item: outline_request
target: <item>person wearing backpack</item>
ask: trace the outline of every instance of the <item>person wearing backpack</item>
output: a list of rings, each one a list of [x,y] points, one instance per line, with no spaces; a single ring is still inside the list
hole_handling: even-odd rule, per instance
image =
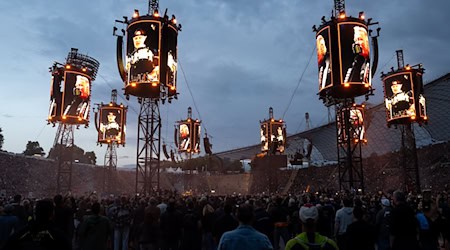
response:
[[[303,232],[287,242],[285,250],[338,250],[337,244],[332,240],[325,236],[319,234],[316,228],[319,217],[319,212],[317,207],[309,203],[304,205],[300,208],[299,215],[302,225],[302,230]]]

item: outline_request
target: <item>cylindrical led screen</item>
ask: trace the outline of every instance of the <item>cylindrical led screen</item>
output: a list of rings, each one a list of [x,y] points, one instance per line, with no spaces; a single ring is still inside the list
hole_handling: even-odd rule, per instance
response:
[[[126,69],[127,73],[126,92],[133,95],[144,97],[148,96],[150,92],[159,92],[160,74],[160,64],[161,32],[161,22],[157,20],[139,20],[130,24],[127,29],[127,46]],[[142,84],[146,87],[143,89],[138,86]],[[154,91],[150,90],[153,85]],[[134,90],[128,88],[130,87],[135,88]]]
[[[74,71],[70,71],[66,70],[64,74],[64,83],[62,109],[62,119],[63,123],[74,124],[87,124],[89,121],[90,101],[91,93],[90,94],[91,86],[91,78],[86,74]]]
[[[104,105],[100,109],[99,118],[98,143],[110,143],[114,142],[118,144],[124,144],[125,142],[126,124],[125,126],[126,120],[126,111],[125,107]]]
[[[331,44],[330,39],[331,35],[330,30],[330,26],[326,26],[317,33],[316,38],[316,44],[318,63],[318,70],[319,88],[319,92],[333,85],[332,75]]]
[[[341,84],[349,85],[351,89],[352,85],[364,85],[367,87],[371,86],[370,53],[370,46],[367,26],[362,23],[356,22],[339,22],[338,27],[339,53],[340,65]]]
[[[385,105],[387,113],[387,120],[388,124],[396,120],[401,120],[406,117],[409,120],[412,116],[416,116],[415,102],[414,97],[413,76],[411,72],[398,72],[390,75],[383,79],[384,83]]]

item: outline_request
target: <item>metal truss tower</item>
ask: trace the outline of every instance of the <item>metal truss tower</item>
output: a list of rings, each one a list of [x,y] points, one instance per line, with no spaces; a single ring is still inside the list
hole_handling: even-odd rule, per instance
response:
[[[364,193],[364,182],[361,146],[362,141],[352,139],[355,137],[359,138],[360,136],[361,130],[356,129],[356,127],[350,124],[350,114],[353,103],[353,99],[346,99],[336,105],[336,119],[337,141],[338,164],[339,180],[339,184],[340,190],[356,190],[360,189]]]
[[[146,193],[148,194],[160,189],[160,172],[161,126],[161,120],[159,108],[159,99],[147,98],[139,98],[140,105],[140,111],[138,119],[137,157],[136,170],[136,188],[135,186],[136,193]]]
[[[103,190],[109,192],[114,192],[117,190],[113,190],[114,177],[116,172],[117,164],[117,153],[116,151],[117,147],[117,143],[114,141],[110,141],[112,142],[108,143],[107,148],[104,159],[104,163],[103,184]],[[111,93],[111,103],[116,104],[117,102],[117,90],[113,89]]]
[[[54,141],[53,148],[54,150],[58,150],[57,153],[58,154],[57,161],[58,168],[57,171],[57,188],[56,192],[59,194],[63,194],[71,191],[72,171],[72,166],[73,162],[72,158],[72,151],[74,144],[74,133],[73,128],[74,126],[69,124],[59,123],[57,133]]]
[[[117,151],[116,153],[117,146],[116,142],[112,142],[108,144],[107,149],[105,154],[104,163],[103,189],[104,191],[113,192],[117,190],[113,190],[114,177],[116,172],[117,164]]]
[[[406,124],[402,125],[399,125],[401,132],[401,148],[402,162],[404,173],[404,186],[406,191],[413,191],[417,193],[421,192],[420,180],[418,164],[418,159],[416,147],[415,136],[414,131],[411,124]]]

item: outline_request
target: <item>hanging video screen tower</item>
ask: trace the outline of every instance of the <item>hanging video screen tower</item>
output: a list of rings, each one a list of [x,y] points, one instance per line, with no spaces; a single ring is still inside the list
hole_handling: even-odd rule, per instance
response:
[[[372,51],[370,44],[371,31],[368,27],[376,23],[372,23],[370,18],[367,22],[363,12],[360,11],[359,18],[348,16],[343,9],[337,16],[333,16],[330,21],[322,17],[322,24],[317,28],[313,25],[313,29],[316,34],[316,45],[317,51],[319,94],[320,98],[326,101],[331,98],[337,99],[348,98],[371,94],[372,90],[372,77],[377,67],[378,55],[378,47],[376,39],[372,39],[373,45]],[[376,29],[378,34],[380,29]],[[376,38],[377,35],[371,38]]]
[[[177,24],[177,20],[173,14],[170,19],[166,14],[162,17],[156,9],[152,14],[140,15],[136,9],[131,20],[117,21],[126,25],[126,29],[122,31],[126,41],[125,60],[121,58],[122,52],[123,37],[119,35],[117,50],[119,71],[125,86],[125,95],[130,95],[144,98],[169,99],[176,98],[177,92],[177,80],[178,58],[177,45],[178,33],[181,29],[181,25]],[[118,30],[115,26],[114,33]]]
[[[91,87],[92,83],[95,79],[99,66],[99,62],[91,57],[78,53],[78,49],[73,48],[68,55],[65,64],[55,63],[51,68],[52,77],[50,89],[50,102],[48,118],[48,123],[61,123],[77,125],[83,124],[87,126],[89,123],[91,92]]]

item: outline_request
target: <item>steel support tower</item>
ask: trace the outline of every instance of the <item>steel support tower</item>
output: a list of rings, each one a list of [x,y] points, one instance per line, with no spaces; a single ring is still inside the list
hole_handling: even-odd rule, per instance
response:
[[[405,190],[410,191],[414,191],[418,193],[421,191],[419,170],[418,163],[418,158],[417,154],[415,136],[413,128],[413,125],[411,123],[407,124],[399,125],[401,133],[401,151],[402,166],[404,173],[404,186]],[[397,50],[396,53],[397,57],[398,69],[404,68],[404,61],[403,50]]]
[[[402,166],[404,173],[404,187],[406,191],[412,191],[417,193],[421,193],[420,178],[418,164],[418,159],[416,147],[415,136],[412,124],[405,124],[403,125],[399,125],[401,132],[401,156]]]
[[[117,190],[113,190],[114,184],[113,186],[117,165],[117,143],[114,141],[110,141],[112,142],[108,143],[107,148],[104,159],[104,163],[103,184],[103,190],[109,192],[114,192]],[[117,90],[113,89],[111,93],[111,103],[115,104],[116,102],[117,104]]]
[[[147,98],[139,98],[140,105],[140,111],[138,119],[137,157],[136,168],[136,188],[135,186],[136,193],[146,193],[148,194],[160,189],[160,172],[161,126],[161,120],[159,108],[159,99]]]
[[[338,165],[339,179],[339,184],[340,190],[348,190],[352,191],[360,189],[364,193],[364,181],[361,146],[362,142],[361,140],[354,141],[353,136],[354,135],[359,138],[359,133],[362,133],[350,124],[350,114],[353,103],[353,99],[346,99],[336,105],[336,120],[337,142]]]
[[[114,185],[113,184],[114,182],[117,165],[117,146],[116,142],[112,142],[107,145],[107,149],[105,154],[104,163],[103,190],[109,192],[114,192],[117,190],[113,190]]]
[[[72,158],[72,150],[74,143],[74,136],[73,125],[61,123],[59,123],[57,132],[52,149],[57,150],[57,166],[58,164],[57,173],[57,187],[56,192],[59,194],[64,194],[71,191],[72,171],[72,166],[73,162]]]

